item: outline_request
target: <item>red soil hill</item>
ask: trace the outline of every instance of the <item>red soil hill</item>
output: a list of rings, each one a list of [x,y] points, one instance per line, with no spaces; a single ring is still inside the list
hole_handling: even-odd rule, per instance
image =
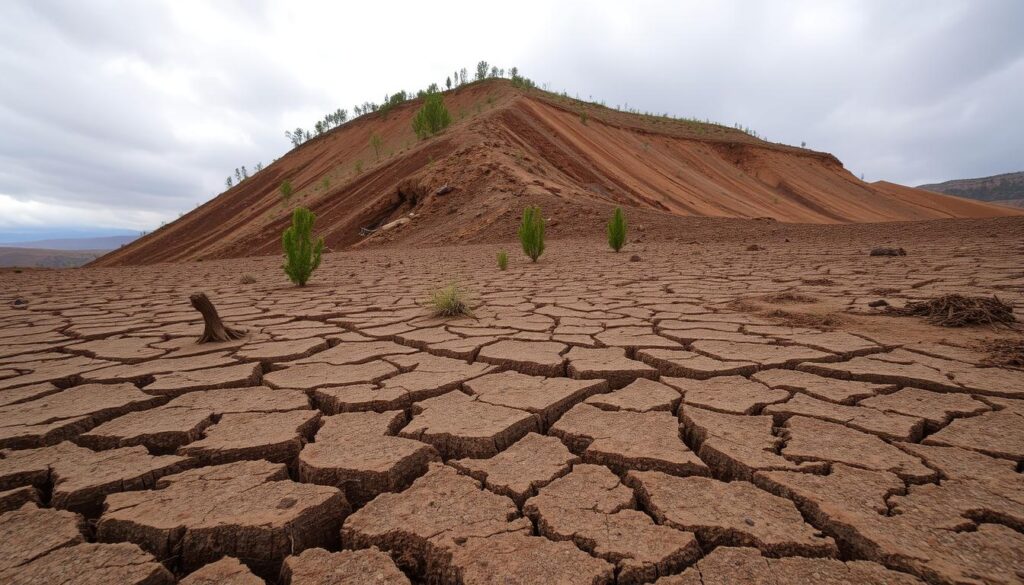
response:
[[[444,132],[427,140],[417,141],[410,123],[422,100],[412,100],[391,109],[363,116],[295,148],[262,171],[172,223],[95,261],[94,265],[108,266],[273,254],[280,252],[280,237],[296,204],[308,207],[318,215],[317,228],[332,249],[377,242],[428,243],[476,242],[511,239],[524,204],[539,204],[561,218],[551,237],[575,232],[574,218],[603,217],[617,204],[646,218],[653,215],[749,218],[770,217],[782,222],[815,223],[875,222],[1012,215],[1024,212],[883,182],[869,184],[855,178],[833,155],[759,140],[735,129],[717,125],[626,113],[536,90],[519,89],[506,80],[489,80],[464,86],[443,95],[454,122]],[[278,188],[285,179],[291,181],[295,193],[286,201]],[[379,158],[370,143],[376,133],[383,144]],[[367,237],[363,228],[377,230]]]

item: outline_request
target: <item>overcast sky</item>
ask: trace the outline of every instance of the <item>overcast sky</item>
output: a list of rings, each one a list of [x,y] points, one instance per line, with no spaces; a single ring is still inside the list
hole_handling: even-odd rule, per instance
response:
[[[329,110],[380,98],[396,89],[418,89],[483,59],[502,67],[518,66],[522,73],[554,90],[641,109],[747,125],[769,139],[832,152],[856,175],[911,184],[1024,170],[1024,0],[740,1],[515,1],[491,10],[486,2],[376,2],[216,0],[4,0],[0,6],[0,232],[44,226],[149,229],[218,194],[235,166],[271,161],[289,149],[283,130],[311,124]]]

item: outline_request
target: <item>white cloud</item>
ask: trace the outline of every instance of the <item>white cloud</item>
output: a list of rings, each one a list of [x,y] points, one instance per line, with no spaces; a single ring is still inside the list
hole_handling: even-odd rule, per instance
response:
[[[117,210],[107,207],[100,208],[58,204],[35,201],[20,200],[0,193],[0,229],[17,228],[80,228],[84,227],[103,228],[136,229],[141,225],[150,226],[158,224],[163,218],[160,214],[138,210]]]

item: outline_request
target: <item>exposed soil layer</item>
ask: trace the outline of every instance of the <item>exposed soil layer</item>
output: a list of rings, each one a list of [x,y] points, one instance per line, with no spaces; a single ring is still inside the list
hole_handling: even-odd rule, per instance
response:
[[[601,233],[614,207],[626,207],[631,225],[671,236],[718,226],[696,218],[752,218],[799,223],[883,222],[1024,215],[1024,211],[883,182],[867,183],[857,179],[831,154],[767,142],[731,128],[698,122],[629,114],[540,91],[517,89],[505,80],[487,80],[446,92],[445,101],[454,121],[443,133],[423,142],[416,139],[410,123],[422,100],[413,100],[385,111],[366,115],[304,143],[258,173],[177,220],[93,262],[101,266],[153,264],[157,262],[238,257],[276,253],[294,207],[302,204],[318,215],[316,228],[330,249],[391,243],[426,244],[500,241],[511,237],[524,205],[541,205],[553,239]],[[279,187],[287,179],[294,192],[285,199]],[[381,138],[380,154],[370,146],[371,135]],[[680,224],[678,217],[695,218]]]
[[[14,274],[0,280],[0,297],[26,301],[0,304],[0,582],[193,583],[693,584],[730,583],[1016,583],[1024,572],[1024,369],[992,362],[991,347],[1020,347],[1020,327],[965,326],[951,329],[870,306],[881,297],[892,308],[949,294],[1001,299],[1019,320],[1024,314],[1024,219],[1003,218],[904,224],[801,226],[729,219],[737,230],[689,244],[691,234],[637,232],[619,255],[597,238],[552,241],[537,264],[514,252],[507,272],[496,269],[493,244],[424,248],[404,245],[329,253],[307,288],[290,286],[276,257]],[[470,293],[473,317],[435,318],[425,304],[430,292],[455,280]],[[205,326],[188,295],[204,289],[227,327],[247,330],[244,338],[196,344]],[[870,257],[877,245],[905,247],[908,256]],[[829,321],[829,331],[805,325]]]

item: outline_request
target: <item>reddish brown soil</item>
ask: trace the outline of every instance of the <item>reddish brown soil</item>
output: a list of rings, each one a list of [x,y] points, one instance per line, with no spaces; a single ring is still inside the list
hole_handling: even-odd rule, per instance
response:
[[[1020,211],[887,183],[864,184],[830,154],[765,142],[728,127],[624,113],[535,90],[519,90],[506,81],[489,80],[447,92],[444,97],[455,122],[433,139],[417,141],[409,123],[419,100],[358,119],[301,145],[256,175],[159,230],[94,262],[99,266],[152,264],[156,262],[239,257],[277,253],[281,235],[296,204],[311,208],[318,216],[317,228],[332,249],[386,242],[413,244],[492,242],[508,239],[525,204],[539,204],[552,221],[551,237],[571,237],[605,221],[614,205],[626,207],[634,224],[675,226],[668,231],[689,231],[691,224],[673,224],[677,216],[764,218],[797,223],[887,222],[943,218],[970,218],[1023,215]],[[410,222],[365,238],[359,228],[375,228],[403,218]],[[287,178],[295,190],[289,201],[283,200],[278,188]],[[374,133],[382,138],[383,148],[379,160],[369,143]],[[444,185],[452,191],[437,194]]]

